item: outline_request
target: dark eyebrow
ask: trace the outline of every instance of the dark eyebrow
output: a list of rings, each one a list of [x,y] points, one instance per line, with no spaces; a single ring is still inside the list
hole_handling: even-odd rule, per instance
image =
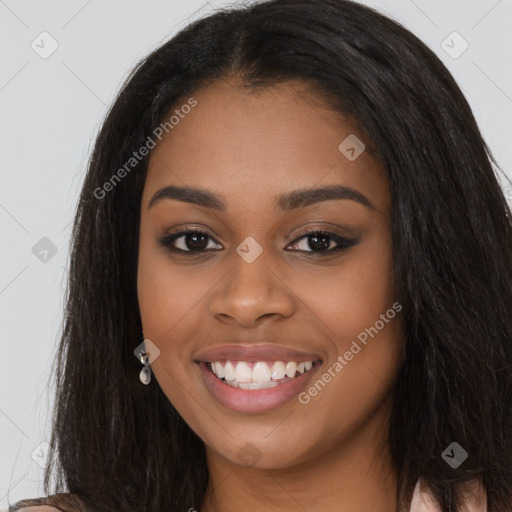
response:
[[[355,201],[371,209],[375,209],[375,206],[370,202],[366,196],[351,188],[340,185],[331,185],[313,189],[303,189],[290,192],[276,198],[275,202],[275,206],[278,210],[287,211],[308,206],[322,201],[346,199]],[[224,196],[203,189],[187,187],[167,186],[155,192],[149,203],[148,209],[158,202],[164,199],[172,199],[189,203],[220,211],[227,211],[227,205]]]
[[[221,211],[225,211],[227,209],[227,205],[223,196],[217,194],[203,189],[187,187],[167,186],[155,192],[149,203],[148,209],[158,202],[164,199],[171,199],[199,205],[207,208]]]
[[[371,209],[375,209],[375,206],[370,202],[368,198],[361,193],[351,188],[340,185],[331,185],[313,189],[306,189],[293,191],[276,198],[275,206],[280,210],[286,211],[302,207],[329,200],[335,200],[346,199],[355,201]]]

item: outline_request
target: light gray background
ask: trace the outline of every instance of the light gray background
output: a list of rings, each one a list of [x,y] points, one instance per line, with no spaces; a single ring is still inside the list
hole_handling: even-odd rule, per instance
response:
[[[87,1],[0,0],[0,129],[1,159],[0,220],[2,240],[0,286],[1,337],[0,412],[0,509],[21,498],[42,496],[44,443],[49,433],[49,418],[53,397],[48,388],[48,378],[61,325],[70,227],[88,156],[100,122],[125,76],[136,62],[191,21],[219,7],[237,3],[219,0]],[[450,70],[468,98],[484,136],[501,167],[512,177],[511,121],[512,107],[511,35],[512,0],[360,0],[364,4],[375,7],[406,26],[438,54]],[[44,237],[50,239],[57,251],[54,257],[34,254],[32,248]],[[51,48],[51,39],[39,35],[46,30],[59,45],[54,53],[44,60],[31,46],[32,41],[40,53]],[[458,36],[445,39],[455,30],[469,43],[468,49],[456,58],[464,43]],[[512,188],[507,188],[507,195],[512,198]]]

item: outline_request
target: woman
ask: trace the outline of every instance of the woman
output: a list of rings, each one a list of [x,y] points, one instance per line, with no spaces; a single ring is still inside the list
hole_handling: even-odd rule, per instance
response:
[[[81,195],[74,227],[66,317],[56,374],[58,389],[52,442],[56,463],[47,470],[45,485],[56,478],[50,499],[22,501],[10,508],[72,511],[145,511],[318,510],[390,512],[512,510],[512,316],[512,214],[494,173],[491,157],[464,96],[440,60],[410,32],[373,10],[345,0],[271,0],[247,7],[220,11],[190,25],[139,64],[117,98],[98,137]]]

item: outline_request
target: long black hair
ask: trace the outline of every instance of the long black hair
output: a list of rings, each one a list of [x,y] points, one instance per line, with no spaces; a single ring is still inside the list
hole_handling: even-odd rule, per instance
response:
[[[439,58],[404,27],[371,9],[348,0],[271,0],[217,11],[192,23],[142,61],[126,81],[111,108],[97,138],[83,186],[73,226],[67,304],[55,378],[57,390],[52,439],[56,461],[45,474],[46,493],[67,490],[80,498],[89,510],[162,512],[200,508],[208,481],[204,444],[184,422],[156,383],[144,387],[137,378],[141,365],[132,352],[142,339],[136,287],[140,206],[149,155],[127,168],[126,164],[175,108],[187,102],[197,90],[220,78],[235,77],[248,87],[267,87],[292,80],[306,81],[364,134],[365,145],[385,167],[390,185],[394,278],[404,326],[404,359],[394,384],[389,443],[398,478],[398,510],[407,510],[415,483],[421,478],[446,512],[462,510],[464,481],[479,478],[487,491],[489,512],[512,511],[512,215],[496,176],[499,169],[482,137],[466,99]],[[469,455],[456,470],[446,463],[441,454],[456,441]],[[123,179],[111,179],[124,166]]]

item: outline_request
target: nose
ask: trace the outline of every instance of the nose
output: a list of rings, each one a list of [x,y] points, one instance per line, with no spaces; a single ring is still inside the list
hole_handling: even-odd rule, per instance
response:
[[[237,255],[232,269],[226,274],[221,284],[217,287],[210,305],[211,314],[218,320],[224,323],[237,324],[244,327],[254,327],[265,318],[273,317],[277,319],[290,317],[294,314],[296,301],[292,291],[275,270],[269,267],[268,260],[262,255],[250,264]]]

